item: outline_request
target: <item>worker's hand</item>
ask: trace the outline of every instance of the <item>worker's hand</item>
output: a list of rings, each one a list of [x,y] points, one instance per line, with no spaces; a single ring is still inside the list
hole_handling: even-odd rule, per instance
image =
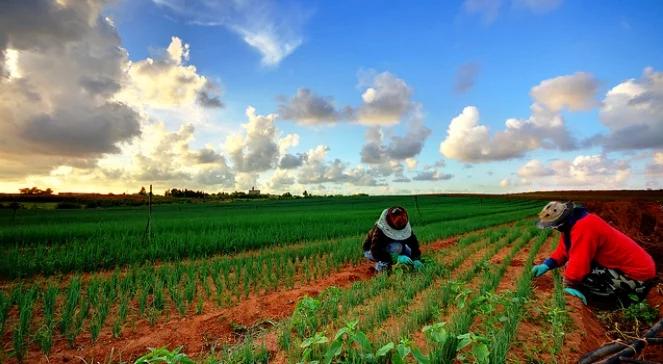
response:
[[[417,270],[421,270],[419,269],[423,268],[423,263],[419,260],[415,260],[413,261],[413,265],[416,271]]]
[[[386,262],[380,262],[380,261],[375,263],[375,269],[377,272],[381,272],[386,271],[389,269],[389,264]]]
[[[407,264],[412,265],[413,263],[413,261],[408,257],[404,255],[399,255],[397,259],[397,263],[400,264]]]
[[[579,298],[586,306],[587,304],[587,300],[583,293],[575,289],[566,287],[568,288],[564,288],[564,290],[566,293]]]
[[[534,266],[532,269],[532,273],[534,276],[535,277],[539,277],[547,272],[547,271],[551,269],[545,264],[541,264]]]

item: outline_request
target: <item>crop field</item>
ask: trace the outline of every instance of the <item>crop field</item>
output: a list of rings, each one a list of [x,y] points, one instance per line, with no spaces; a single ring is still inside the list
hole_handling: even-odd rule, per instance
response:
[[[560,272],[533,279],[531,265],[544,259],[557,245],[558,235],[534,228],[534,215],[545,202],[519,199],[435,196],[315,198],[280,201],[239,201],[217,204],[155,205],[148,235],[146,207],[78,210],[0,210],[0,242],[2,246],[0,304],[0,362],[89,363],[131,363],[154,347],[150,355],[176,358],[179,351],[196,362],[213,363],[558,363],[570,362],[605,342],[604,329],[589,309],[563,295]],[[388,273],[375,274],[360,252],[363,239],[384,207],[400,204],[408,209],[413,230],[422,244],[424,268],[417,272],[397,265]]]

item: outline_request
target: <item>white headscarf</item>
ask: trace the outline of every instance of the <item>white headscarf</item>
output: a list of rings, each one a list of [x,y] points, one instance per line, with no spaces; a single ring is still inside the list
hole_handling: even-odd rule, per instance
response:
[[[389,209],[385,209],[379,218],[376,222],[377,227],[385,234],[388,238],[396,240],[405,240],[411,236],[412,232],[411,227],[409,221],[403,229],[398,230],[390,226],[386,220]]]

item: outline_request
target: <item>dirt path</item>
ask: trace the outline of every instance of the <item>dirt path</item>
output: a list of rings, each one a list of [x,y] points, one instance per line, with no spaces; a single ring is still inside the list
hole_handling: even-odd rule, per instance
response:
[[[353,282],[369,279],[374,275],[371,262],[363,262],[357,265],[346,265],[337,272],[315,282],[299,285],[293,289],[283,290],[261,295],[252,295],[234,307],[215,309],[201,315],[176,318],[150,326],[145,320],[136,321],[135,327],[125,329],[121,338],[113,338],[109,329],[104,330],[96,342],[92,343],[89,336],[83,334],[79,337],[75,348],[69,348],[63,339],[58,339],[54,344],[52,352],[48,357],[36,350],[29,351],[26,363],[80,363],[84,360],[89,363],[124,360],[130,360],[146,352],[148,348],[166,346],[170,348],[182,346],[182,351],[193,357],[198,357],[206,354],[211,346],[236,342],[238,328],[249,327],[270,320],[279,320],[291,315],[298,300],[305,296],[315,296],[328,287],[335,286],[342,288],[350,286]],[[456,243],[459,237],[454,237],[422,246],[423,252],[443,249]],[[206,307],[214,307],[213,303],[206,303]]]

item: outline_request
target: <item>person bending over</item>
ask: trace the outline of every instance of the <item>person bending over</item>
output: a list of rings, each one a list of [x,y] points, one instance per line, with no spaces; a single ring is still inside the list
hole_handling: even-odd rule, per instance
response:
[[[418,270],[424,265],[420,260],[421,254],[418,241],[410,225],[407,212],[403,207],[396,206],[383,210],[379,218],[373,227],[369,232],[363,244],[364,256],[368,259],[375,262],[375,269],[379,272],[390,269],[392,265],[397,263],[402,264],[411,265]]]
[[[617,302],[622,307],[645,298],[656,276],[656,270],[653,258],[632,239],[612,226],[595,214],[589,212],[583,207],[575,205],[571,202],[552,201],[547,204],[539,214],[538,228],[553,228],[561,232],[561,239],[555,251],[541,264],[534,266],[532,272],[535,277],[539,277],[548,271],[565,265],[564,278],[565,292],[580,299],[585,304],[589,301],[598,306],[614,307]]]

